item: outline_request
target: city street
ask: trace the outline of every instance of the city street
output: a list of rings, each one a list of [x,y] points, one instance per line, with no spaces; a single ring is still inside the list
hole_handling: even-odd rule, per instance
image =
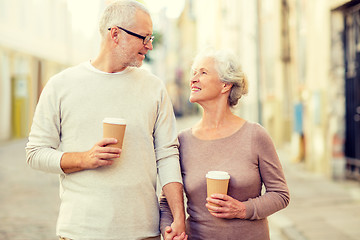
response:
[[[100,116],[113,117],[123,115],[132,127],[144,126],[143,118],[162,120],[149,107],[162,111],[170,100],[175,113],[178,132],[193,126],[202,116],[192,114],[207,111],[207,103],[214,103],[219,111],[227,96],[233,113],[246,119],[260,122],[271,136],[281,162],[290,193],[289,206],[267,217],[271,240],[360,240],[360,0],[274,0],[270,1],[226,0],[180,0],[176,1],[138,0],[112,5],[115,0],[0,0],[0,236],[0,240],[57,240],[56,225],[61,202],[59,196],[59,175],[34,170],[26,163],[25,148],[32,121],[36,116],[40,137],[42,131],[60,132],[67,151],[81,151],[99,141],[92,124],[100,121]],[[92,184],[86,184],[86,192],[101,193],[91,174],[111,177],[126,185],[134,183],[121,170],[131,171],[123,165],[135,167],[133,178],[142,185],[141,179],[156,176],[143,173],[135,160],[135,151],[140,162],[144,155],[151,156],[151,150],[140,142],[148,137],[133,133],[124,143],[132,143],[123,148],[132,160],[114,162],[120,166],[111,168],[113,175],[105,169],[96,169],[78,174],[94,183],[94,191],[89,191]],[[267,150],[256,137],[256,142],[233,140],[219,151],[212,168],[225,168],[227,151],[236,156],[257,150]],[[232,174],[230,182],[250,187],[239,191],[239,196],[256,187],[251,179],[252,172],[245,157],[240,156],[234,164],[239,170]],[[269,164],[259,160],[255,172],[281,190],[266,169]],[[77,181],[77,175],[69,174],[66,188],[74,187],[74,196],[85,187]],[[102,230],[83,231],[83,238],[95,237],[96,233],[105,232],[113,237],[113,232],[95,224]],[[110,217],[119,210],[101,216],[96,212],[95,217],[107,226],[109,222],[120,217]],[[261,214],[263,209],[272,209],[272,204],[261,198],[254,214]],[[115,187],[127,200],[147,201],[149,197],[133,197]],[[198,157],[198,162],[207,155],[200,154],[200,144],[196,143],[190,145]],[[71,218],[82,214],[72,212],[63,218],[73,219],[71,227],[84,221]],[[143,217],[146,211],[133,201],[127,201],[137,206],[136,216]],[[61,130],[47,126],[48,120],[61,122]],[[238,155],[232,151],[247,144],[251,146]],[[71,205],[69,212],[74,210],[94,216],[92,211],[84,211]],[[161,192],[160,184],[153,179],[153,183],[157,194]],[[125,206],[114,199],[105,191],[105,196],[120,206]],[[205,128],[200,133],[208,134],[217,133]],[[211,155],[215,150],[210,147],[203,152]],[[101,197],[102,205],[112,208],[112,203],[106,204]],[[130,233],[122,231],[123,238],[129,238]],[[97,114],[98,120],[94,120],[88,113]],[[35,113],[40,98],[42,107]],[[210,118],[222,117],[220,111]],[[195,188],[196,180],[189,180],[190,184]],[[100,205],[97,210],[109,213]],[[249,140],[243,135],[239,136],[239,140]],[[117,233],[120,224],[113,223]],[[236,173],[243,176],[244,181],[237,178]],[[194,103],[201,103],[204,109],[199,108]],[[88,198],[81,202],[92,203]],[[198,172],[201,167],[193,167]]]
[[[289,150],[283,149],[278,149],[279,156],[282,161],[291,196],[290,203],[288,207],[269,218],[272,223],[278,228],[283,236],[290,240],[354,240],[359,239],[360,233],[360,183],[353,181],[334,181],[319,175],[314,174],[304,170],[304,165],[291,163],[290,164],[288,156]]]
[[[288,162],[288,149],[279,149],[279,155],[282,162],[291,193],[290,205],[285,209],[275,214],[269,218],[270,222],[271,240],[352,240],[359,239],[360,233],[360,183],[349,181],[334,182],[325,178],[305,171],[302,164],[295,164]],[[58,180],[56,175],[44,173],[33,170],[26,165],[24,148],[27,140],[22,139],[0,144],[0,239],[5,240],[56,240],[55,227],[59,205],[58,190]],[[197,117],[182,119],[178,119],[178,131],[191,126],[199,119]]]
[[[25,157],[25,149],[26,139],[22,139],[13,141],[0,145],[0,162],[1,166],[0,171],[0,240],[48,240],[57,239],[55,235],[55,225],[59,206],[58,189],[58,176],[54,174],[48,174],[33,170],[26,164]]]

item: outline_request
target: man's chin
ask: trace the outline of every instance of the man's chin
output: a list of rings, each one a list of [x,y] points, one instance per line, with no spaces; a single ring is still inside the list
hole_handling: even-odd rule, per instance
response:
[[[137,62],[136,64],[136,68],[137,66],[138,68],[142,66],[143,64],[142,60],[141,62]]]
[[[141,61],[138,61],[134,62],[128,65],[131,67],[137,67],[138,68],[142,66],[143,62]]]

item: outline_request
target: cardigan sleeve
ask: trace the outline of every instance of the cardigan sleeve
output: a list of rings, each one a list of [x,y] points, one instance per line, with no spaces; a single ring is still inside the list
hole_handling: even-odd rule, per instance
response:
[[[254,151],[258,157],[259,170],[261,178],[266,190],[266,193],[256,198],[250,199],[245,202],[246,210],[246,218],[252,220],[264,218],[284,208],[289,204],[290,198],[289,190],[286,182],[281,163],[278,157],[275,147],[271,138],[264,128],[258,124],[258,127],[254,130],[252,138],[252,151]]]

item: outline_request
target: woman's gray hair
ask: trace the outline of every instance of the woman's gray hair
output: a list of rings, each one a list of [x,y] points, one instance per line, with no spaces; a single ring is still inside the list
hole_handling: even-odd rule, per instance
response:
[[[105,9],[100,19],[99,24],[99,30],[102,38],[104,40],[109,28],[116,26],[124,27],[125,28],[133,26],[135,23],[135,16],[137,9],[146,13],[150,16],[150,14],[148,10],[145,6],[138,2],[134,0],[117,0],[108,5]]]
[[[231,51],[225,50],[216,50],[209,48],[199,53],[195,58],[194,61],[195,64],[198,60],[205,58],[209,58],[213,59],[215,64],[215,68],[218,74],[219,78],[221,82],[229,84],[233,84],[230,93],[228,100],[230,106],[232,107],[236,105],[242,96],[248,93],[248,81],[247,77],[243,71],[237,57]]]

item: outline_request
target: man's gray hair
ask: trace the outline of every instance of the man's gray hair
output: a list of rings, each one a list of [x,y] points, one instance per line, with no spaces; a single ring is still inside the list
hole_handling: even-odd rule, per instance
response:
[[[116,26],[124,27],[125,28],[130,27],[135,24],[135,15],[138,10],[142,11],[146,13],[150,16],[150,14],[148,10],[145,6],[138,2],[134,0],[117,0],[108,5],[105,9],[99,22],[99,30],[102,38],[104,40],[109,28]]]

